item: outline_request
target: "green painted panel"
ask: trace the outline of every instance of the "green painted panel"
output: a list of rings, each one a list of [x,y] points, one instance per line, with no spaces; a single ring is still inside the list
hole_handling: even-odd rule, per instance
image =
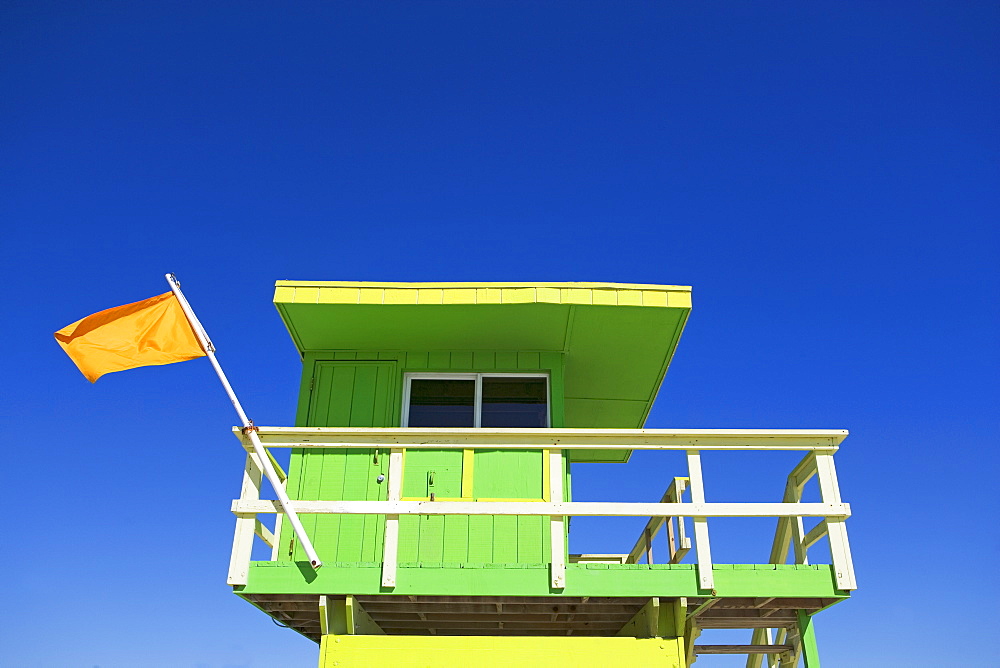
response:
[[[238,594],[351,594],[360,595],[386,593],[413,595],[548,596],[622,596],[701,597],[713,595],[711,591],[699,589],[696,569],[690,564],[648,566],[644,565],[567,564],[567,587],[563,590],[550,589],[548,564],[465,563],[461,564],[400,562],[396,588],[388,592],[380,587],[380,563],[328,563],[326,568],[314,571],[304,562],[252,562],[247,586],[234,588]],[[756,565],[717,565],[713,569],[717,597],[817,597],[833,599],[848,599],[847,593],[835,589],[832,565]]]
[[[418,561],[443,561],[444,547],[444,516],[421,516],[418,525]]]
[[[497,537],[493,541],[493,557],[492,561],[496,563],[513,564],[518,562],[517,536],[517,516],[493,516],[493,536]],[[543,561],[539,558],[538,562]]]
[[[444,516],[444,530],[443,553],[442,562],[467,562],[469,558],[470,526],[470,516]]]
[[[513,372],[517,370],[517,352],[499,351],[495,355],[495,370],[502,371]]]
[[[394,426],[393,415],[396,404],[397,371],[395,362],[307,360],[311,373],[309,385],[312,389],[308,396],[308,410],[303,417],[308,426],[356,426],[363,427]],[[295,450],[291,456],[289,491],[293,498],[327,500],[385,500],[387,487],[376,479],[386,473],[388,461],[387,452],[377,457],[375,450]],[[317,550],[326,560],[365,561],[381,557],[384,516],[305,515],[302,521]],[[305,558],[286,522],[281,531],[279,559]]]
[[[433,492],[436,498],[459,498],[461,494],[462,466],[463,453],[459,450],[447,450],[413,449],[406,452],[404,460],[404,469],[402,495],[408,498],[426,498]]]
[[[559,427],[564,421],[562,395],[563,354],[555,352],[481,351],[388,351],[360,350],[346,353],[306,353],[298,424],[321,426],[392,426],[399,423],[404,373],[413,371],[434,372],[541,372],[549,374],[551,423]],[[439,517],[419,518],[403,517],[400,526],[399,561],[534,563],[548,561],[549,530],[545,518]],[[295,498],[328,500],[385,498],[385,485],[374,482],[379,473],[387,473],[388,452],[382,451],[377,463],[373,450],[314,450],[293,452],[290,471],[289,492]],[[472,497],[541,499],[543,494],[543,467],[541,451],[478,451],[474,456]],[[384,517],[303,515],[302,519],[323,559],[347,562],[380,561],[384,523]],[[460,450],[408,450],[404,458],[403,497],[426,498],[433,492],[440,500],[462,496],[463,454]],[[283,548],[281,559],[305,559],[299,547],[291,552]],[[295,545],[289,526],[284,526],[281,545]]]
[[[468,521],[468,562],[486,563],[495,561],[494,556],[494,531],[493,527],[494,521],[494,516],[469,516]]]
[[[424,352],[411,352],[406,354],[406,368],[413,370],[428,369],[428,353]]]

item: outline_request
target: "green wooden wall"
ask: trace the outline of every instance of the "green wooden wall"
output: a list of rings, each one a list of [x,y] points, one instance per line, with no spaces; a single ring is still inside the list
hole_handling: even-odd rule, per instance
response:
[[[413,372],[490,373],[547,373],[550,379],[550,420],[553,427],[564,426],[563,358],[560,353],[511,351],[308,352],[305,357],[296,424],[300,426],[346,426],[371,427],[400,426],[404,374]],[[548,563],[549,525],[540,517],[488,516],[405,516],[400,519],[399,562]],[[388,450],[293,450],[289,471],[288,494],[293,498],[329,500],[385,500],[387,484],[376,482],[379,474],[387,474]],[[471,490],[466,488],[466,498],[542,499],[543,493],[543,457],[541,451],[478,450],[472,458]],[[336,516],[304,515],[303,522],[325,562],[380,562],[385,516]],[[404,456],[403,498],[426,498],[433,490],[436,499],[461,498],[464,467],[470,463],[461,450],[420,450],[408,450]],[[279,560],[305,560],[288,526],[282,527]],[[569,470],[564,458],[565,483],[569,499]]]

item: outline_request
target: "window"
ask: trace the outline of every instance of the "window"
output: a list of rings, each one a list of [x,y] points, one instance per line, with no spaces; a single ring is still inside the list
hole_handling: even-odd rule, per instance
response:
[[[402,425],[408,427],[451,427],[544,428],[549,426],[548,393],[548,376],[539,374],[406,374]]]
[[[499,374],[477,373],[452,374],[412,373],[404,376],[403,414],[401,424],[405,427],[520,428],[545,428],[550,426],[548,376],[544,374]],[[405,451],[402,496],[408,500],[530,500],[543,501],[548,499],[548,459],[543,450],[502,449],[448,450],[413,448]]]

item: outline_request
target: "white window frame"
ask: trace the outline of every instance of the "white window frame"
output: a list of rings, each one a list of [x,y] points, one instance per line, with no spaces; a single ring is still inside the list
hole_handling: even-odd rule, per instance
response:
[[[481,373],[413,372],[404,374],[404,383],[401,412],[401,427],[408,427],[408,419],[410,404],[411,381],[415,379],[458,380],[475,380],[474,399],[474,423],[473,428],[481,428],[482,388],[483,378],[507,377],[534,378],[544,378],[546,382],[546,421],[545,428],[551,428],[551,388],[550,373],[495,373],[487,372]]]

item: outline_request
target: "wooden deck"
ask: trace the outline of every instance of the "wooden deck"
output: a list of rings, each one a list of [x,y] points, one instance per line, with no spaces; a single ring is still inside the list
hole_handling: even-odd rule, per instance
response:
[[[615,636],[648,601],[650,597],[514,597],[370,595],[354,597],[364,610],[387,635]],[[821,598],[729,598],[707,599],[689,598],[687,602],[689,614],[694,613],[695,624],[702,629],[793,628],[796,624],[796,610],[815,612],[840,600]],[[318,597],[306,595],[246,594],[245,598],[269,615],[278,623],[288,627],[317,642],[321,636]]]

